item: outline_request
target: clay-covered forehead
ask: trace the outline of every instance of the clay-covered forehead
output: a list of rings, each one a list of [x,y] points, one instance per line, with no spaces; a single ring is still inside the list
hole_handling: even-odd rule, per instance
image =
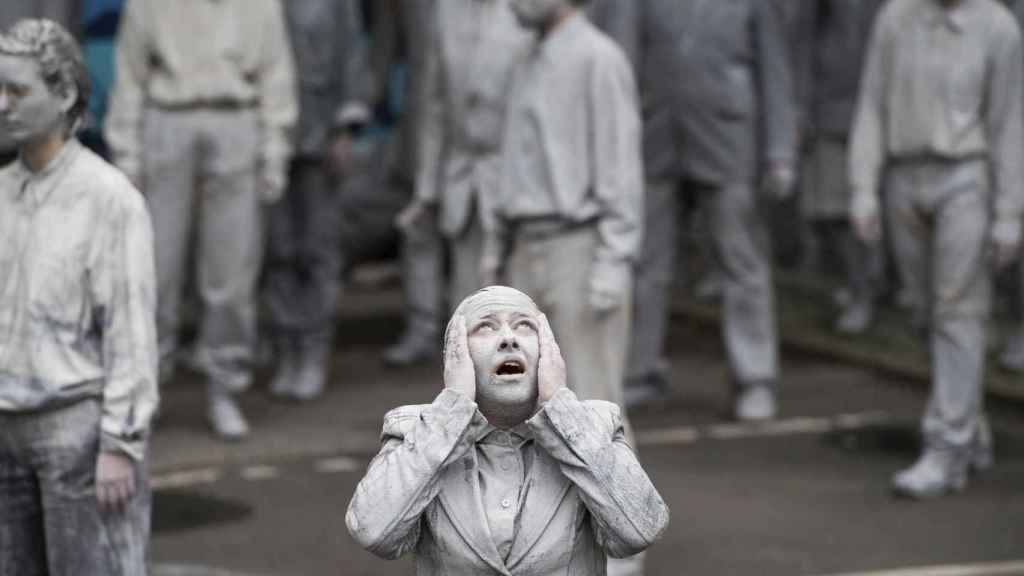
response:
[[[478,291],[463,300],[456,310],[454,316],[463,316],[468,323],[487,315],[502,312],[520,313],[536,318],[540,312],[533,300],[526,294],[512,288],[501,286],[493,286]]]

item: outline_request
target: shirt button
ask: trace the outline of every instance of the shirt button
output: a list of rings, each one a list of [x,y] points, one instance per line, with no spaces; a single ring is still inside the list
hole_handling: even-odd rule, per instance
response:
[[[511,468],[511,464],[510,459],[506,458],[501,460],[500,464],[500,468],[505,471],[509,470]]]
[[[501,501],[501,506],[506,509],[510,508],[512,503],[510,499],[506,498]]]

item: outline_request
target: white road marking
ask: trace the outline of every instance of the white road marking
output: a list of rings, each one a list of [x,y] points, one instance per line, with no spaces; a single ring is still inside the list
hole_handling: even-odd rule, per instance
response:
[[[360,471],[364,466],[361,462],[353,458],[345,457],[337,457],[333,458],[322,459],[315,462],[314,467],[317,472],[325,474],[334,474],[341,473]]]
[[[152,576],[262,576],[255,574],[238,572],[205,566],[193,565],[165,564],[153,564],[151,572]]]
[[[241,470],[240,475],[244,480],[251,481],[258,481],[274,479],[280,476],[280,471],[277,467],[269,465],[253,465],[245,467]]]
[[[836,574],[829,576],[1019,576],[1024,575],[1024,561],[1011,561],[1005,562],[929,566],[877,571]]]
[[[636,435],[639,445],[659,445],[692,444],[704,439],[713,440],[731,440],[785,436],[818,435],[836,431],[857,430],[895,421],[895,417],[883,412],[874,411],[817,418],[806,417],[752,424],[740,423],[729,423],[700,427],[680,427],[639,431]]]
[[[205,468],[201,469],[188,470],[153,476],[150,483],[153,490],[163,490],[190,487],[200,485],[216,483],[220,479],[221,475],[219,470],[212,468]]]

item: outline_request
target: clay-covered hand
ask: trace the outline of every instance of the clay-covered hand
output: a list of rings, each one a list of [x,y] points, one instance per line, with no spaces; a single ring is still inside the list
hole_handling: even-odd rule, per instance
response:
[[[424,200],[416,196],[398,213],[395,219],[395,226],[400,230],[407,233],[414,229],[423,218],[426,218],[429,212],[429,204]]]
[[[101,452],[98,457],[95,476],[96,495],[101,509],[105,511],[123,511],[134,495],[136,490],[135,479],[135,462],[126,455],[115,452]]]
[[[787,162],[774,162],[768,168],[765,174],[764,185],[765,191],[774,198],[778,200],[785,200],[791,197],[795,188],[796,175],[793,166]]]
[[[991,260],[997,269],[1003,269],[1010,265],[1018,256],[1020,249],[1022,232],[1020,223],[1017,219],[998,220],[994,223],[990,235],[990,250]]]
[[[284,194],[287,186],[287,180],[286,171],[282,168],[268,167],[264,168],[261,175],[259,185],[260,197],[264,204],[271,205],[280,201]]]
[[[447,332],[444,353],[444,382],[445,388],[459,393],[471,400],[475,400],[476,386],[476,377],[473,362],[469,352],[468,338],[465,318],[461,315],[454,317]]]
[[[341,178],[347,175],[351,170],[353,158],[353,138],[347,133],[343,132],[331,139],[328,145],[327,154],[330,168],[335,177]]]
[[[540,351],[538,363],[538,403],[541,407],[561,389],[567,386],[567,375],[566,364],[554,336],[546,315],[542,314],[538,318]]]
[[[875,244],[880,241],[882,234],[882,227],[880,211],[877,200],[866,198],[855,198],[851,209],[850,220],[851,225],[857,237],[863,242],[867,244]]]
[[[599,260],[593,263],[588,285],[588,302],[592,310],[600,314],[607,313],[623,305],[631,278],[630,264],[623,262],[607,262]]]

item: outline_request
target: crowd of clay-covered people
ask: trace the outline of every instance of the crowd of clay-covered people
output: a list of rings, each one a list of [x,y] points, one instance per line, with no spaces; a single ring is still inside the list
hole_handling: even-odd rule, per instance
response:
[[[206,419],[217,438],[241,441],[250,430],[237,398],[251,387],[257,362],[271,362],[270,394],[289,401],[315,401],[328,385],[340,290],[355,267],[367,259],[398,258],[405,327],[381,360],[398,368],[438,359],[449,310],[484,286],[507,285],[526,293],[545,315],[565,357],[569,387],[580,400],[606,400],[627,409],[660,402],[686,378],[671,371],[665,347],[673,296],[719,301],[722,340],[737,421],[757,423],[776,418],[780,371],[776,279],[781,273],[813,278],[837,309],[833,329],[854,338],[867,333],[881,305],[905,309],[906,327],[923,337],[931,357],[931,391],[922,420],[921,458],[891,479],[895,492],[916,498],[963,490],[970,473],[992,465],[992,447],[982,403],[988,337],[999,334],[1003,367],[1024,371],[1023,281],[1011,281],[1019,259],[1024,198],[1024,63],[1019,22],[1024,2],[1009,0],[220,0],[4,0],[0,10],[0,349],[0,469],[29,479],[37,462],[68,458],[47,448],[71,433],[96,455],[89,468],[104,506],[129,508],[146,499],[142,468],[160,384],[175,379],[176,366],[187,361],[206,378]],[[126,574],[140,557],[141,512],[122,526]],[[194,342],[181,340],[187,310],[195,311]],[[681,281],[681,261],[702,275]]]

